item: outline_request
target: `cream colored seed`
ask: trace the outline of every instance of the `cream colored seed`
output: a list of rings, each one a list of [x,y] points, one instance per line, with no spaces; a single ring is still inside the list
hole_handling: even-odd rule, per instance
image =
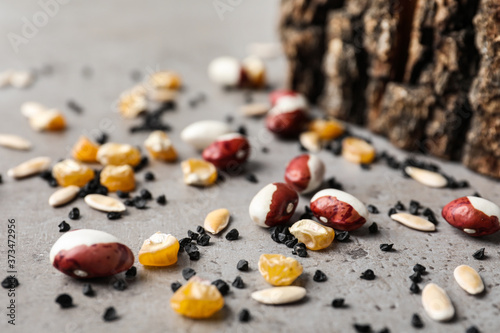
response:
[[[34,79],[34,75],[31,72],[27,71],[16,71],[11,74],[10,79],[10,85],[16,88],[25,88],[29,86],[33,83]]]
[[[22,115],[28,118],[29,118],[35,115],[44,111],[47,111],[47,108],[41,104],[36,102],[26,102],[21,105],[21,111]]]
[[[437,188],[441,188],[446,186],[448,182],[446,178],[442,175],[436,172],[431,171],[410,166],[405,167],[405,172],[412,178],[420,183],[429,187]]]
[[[122,115],[126,118],[134,118],[138,116],[142,112],[146,110],[147,105],[147,101],[143,90],[135,88],[133,90],[123,93],[120,97],[118,103],[118,109]]]
[[[20,150],[29,150],[32,146],[31,142],[21,137],[16,135],[6,134],[0,134],[0,146],[2,146],[13,149]]]
[[[50,129],[51,123],[59,117],[62,117],[61,113],[58,110],[54,109],[49,109],[51,110],[42,111],[37,113],[33,115],[29,118],[30,125],[34,130],[38,131],[42,131]]]
[[[8,170],[7,175],[17,179],[22,178],[36,174],[46,170],[50,167],[51,161],[50,157],[37,157],[22,163],[15,167]]]
[[[122,212],[126,210],[125,206],[122,202],[118,200],[104,195],[98,194],[90,194],[85,196],[84,200],[86,204],[92,208],[100,211],[109,212]]]
[[[302,287],[294,286],[285,286],[283,287],[274,287],[254,292],[251,295],[252,298],[257,301],[264,304],[276,305],[292,303],[300,300],[305,297],[306,293],[306,289]]]
[[[471,267],[466,265],[461,265],[456,267],[454,271],[454,275],[455,279],[462,289],[463,289],[470,294],[474,295],[482,293],[484,290],[484,285],[482,280],[478,272]]]
[[[315,132],[311,131],[307,131],[300,134],[299,140],[302,146],[308,150],[310,152],[314,152],[312,153],[319,152],[321,149],[321,141],[319,135]]]
[[[76,197],[79,192],[80,188],[79,187],[74,185],[70,185],[70,186],[65,187],[58,190],[52,194],[49,198],[49,204],[53,207],[57,207],[65,204],[71,201]]]
[[[205,230],[213,234],[217,234],[223,230],[228,224],[230,217],[230,211],[224,208],[220,208],[209,213],[206,217],[204,222],[204,226]]]
[[[240,107],[240,111],[244,116],[251,117],[259,117],[264,115],[269,111],[269,107],[267,104],[263,103],[250,103],[252,104],[247,104]]]
[[[426,285],[422,292],[422,303],[425,310],[431,319],[438,321],[446,321],[451,319],[454,315],[455,310],[446,292],[434,283],[430,283]]]
[[[410,228],[421,231],[435,231],[436,229],[435,225],[427,220],[421,217],[406,213],[399,213],[395,214],[392,214],[390,217],[394,220]]]
[[[13,71],[11,70],[5,70],[7,71],[0,72],[0,88],[3,88],[8,86],[9,84],[10,86],[10,79],[12,75]]]

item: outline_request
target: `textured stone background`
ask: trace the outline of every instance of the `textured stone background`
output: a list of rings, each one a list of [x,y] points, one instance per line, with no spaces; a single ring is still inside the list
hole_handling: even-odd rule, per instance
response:
[[[375,204],[382,213],[371,218],[380,225],[380,233],[371,236],[365,227],[353,233],[349,243],[334,243],[329,249],[319,252],[309,251],[309,258],[299,258],[305,272],[294,284],[307,287],[308,298],[298,304],[278,307],[260,305],[250,299],[251,292],[268,286],[257,271],[257,260],[261,253],[280,253],[291,256],[290,249],[271,241],[267,231],[255,226],[248,217],[247,208],[252,197],[266,183],[282,180],[285,163],[299,153],[296,143],[277,141],[265,131],[261,120],[246,120],[237,115],[237,108],[245,100],[242,92],[225,93],[210,83],[206,76],[207,63],[214,57],[227,54],[244,57],[247,43],[276,41],[277,1],[243,1],[220,19],[211,1],[122,1],[98,2],[72,1],[59,7],[59,12],[15,53],[6,38],[9,31],[20,35],[24,16],[30,20],[42,8],[34,2],[12,1],[0,3],[0,70],[53,67],[53,74],[40,76],[32,88],[26,90],[0,89],[0,132],[22,134],[36,144],[30,153],[0,149],[0,171],[5,178],[0,190],[0,277],[6,275],[7,219],[15,218],[17,231],[17,268],[20,285],[16,291],[17,316],[15,328],[7,324],[6,309],[8,299],[5,290],[0,291],[0,332],[101,332],[107,330],[126,332],[251,332],[310,331],[351,332],[353,323],[370,323],[376,331],[388,326],[392,332],[413,332],[410,322],[413,313],[420,314],[428,332],[462,332],[473,323],[484,332],[498,332],[500,307],[498,235],[477,239],[467,237],[439,218],[438,232],[430,234],[410,230],[391,221],[385,212],[399,199],[407,205],[410,199],[416,199],[439,214],[441,207],[452,199],[479,191],[484,197],[500,202],[498,183],[472,173],[458,165],[437,161],[452,176],[469,180],[473,188],[461,190],[439,190],[426,188],[379,164],[366,171],[326,152],[320,154],[327,166],[327,177],[336,176],[346,189],[366,203]],[[162,208],[151,202],[149,210],[129,209],[129,215],[118,221],[108,221],[104,214],[91,210],[81,200],[60,209],[49,208],[47,201],[53,190],[38,178],[16,181],[6,178],[7,169],[31,157],[45,155],[57,160],[68,155],[69,149],[81,134],[105,128],[113,141],[142,145],[145,134],[129,135],[127,129],[134,121],[124,120],[110,109],[119,93],[133,84],[130,75],[131,70],[149,71],[162,68],[173,69],[182,74],[188,90],[180,97],[178,111],[166,114],[164,120],[173,125],[171,136],[182,159],[198,155],[179,140],[180,130],[196,119],[223,119],[228,114],[235,114],[234,128],[245,122],[253,147],[269,146],[268,156],[255,149],[247,169],[258,176],[260,184],[250,184],[241,177],[233,177],[219,186],[204,190],[188,187],[182,184],[180,166],[153,162],[150,168],[157,176],[157,182],[142,183],[144,171],[137,175],[139,189],[146,187],[155,195],[165,193],[170,203]],[[187,231],[202,223],[207,212],[226,206],[234,216],[229,228],[239,228],[241,239],[230,243],[222,237],[212,237],[212,245],[201,249],[202,259],[191,263],[184,253],[176,266],[161,269],[146,269],[137,263],[138,276],[123,293],[113,289],[108,279],[92,282],[98,296],[89,299],[81,294],[82,282],[67,277],[51,267],[48,258],[49,249],[59,236],[57,225],[65,218],[73,228],[95,228],[115,234],[137,253],[144,239],[159,230],[183,238]],[[226,306],[215,319],[198,321],[182,318],[170,310],[171,282],[183,281],[180,271],[187,266],[193,267],[200,276],[212,280],[222,278],[229,282],[240,274],[248,287],[242,290],[233,289],[226,299]],[[456,318],[449,324],[434,323],[424,313],[419,296],[409,294],[411,267],[418,262],[426,266],[429,272],[420,287],[431,281],[447,290],[456,308]],[[28,99],[61,108],[67,117],[69,128],[63,133],[34,133],[19,112],[19,106]],[[467,295],[454,281],[452,271],[458,264],[468,264],[480,271],[488,291],[478,298]],[[271,82],[278,86],[284,81],[284,60],[276,59],[268,62]],[[62,311],[53,300],[61,292],[72,294],[76,308]],[[104,323],[101,318],[104,309],[113,304],[121,318],[114,323]],[[207,102],[194,109],[188,108],[188,100],[199,92],[207,94]],[[250,310],[253,318],[249,324],[239,324],[237,314],[244,306]],[[86,108],[82,115],[74,114],[65,104],[71,98]],[[377,149],[388,149],[399,157],[406,155],[388,146],[384,139],[373,137]],[[347,309],[332,309],[329,302],[336,297],[346,298]],[[311,280],[316,268],[328,274],[328,281],[320,284]],[[82,218],[77,221],[67,220],[67,214],[72,206],[80,207]],[[486,247],[488,259],[476,262],[470,255],[481,247]],[[373,282],[359,279],[360,272],[372,268],[377,276]],[[237,272],[235,263],[244,258],[250,262],[250,272]],[[395,252],[385,253],[379,250],[379,243],[394,243]],[[94,71],[90,77],[83,77],[82,70],[86,65]],[[257,93],[254,99],[266,101],[265,93]],[[309,200],[301,197],[299,212]],[[369,136],[363,129],[353,131]]]

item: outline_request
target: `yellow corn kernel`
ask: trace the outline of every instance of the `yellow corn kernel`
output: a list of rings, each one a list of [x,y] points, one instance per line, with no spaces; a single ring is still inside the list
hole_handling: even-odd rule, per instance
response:
[[[271,284],[277,286],[286,286],[291,284],[295,281],[297,277],[301,275],[303,271],[302,265],[295,259],[278,254],[262,254],[259,259],[258,265],[259,271],[266,281]]]
[[[170,140],[166,133],[162,131],[157,130],[152,132],[148,137],[144,143],[145,147],[153,158],[156,159],[163,160],[168,162],[172,162],[177,160],[177,153]]]
[[[145,240],[139,252],[139,262],[145,266],[169,266],[175,264],[178,258],[179,244],[178,240],[173,235],[157,232],[149,238]]]
[[[96,155],[97,157],[97,153],[99,146],[90,141],[86,136],[81,136],[75,144],[72,149],[72,156],[74,159],[82,162],[93,163],[97,162]]]
[[[146,90],[140,86],[132,89],[121,94],[118,101],[118,111],[126,118],[134,118],[138,116],[142,112],[146,110],[147,106]]]
[[[177,73],[169,71],[160,71],[151,75],[149,79],[149,83],[153,88],[158,89],[178,90],[181,86],[181,78]]]
[[[324,119],[316,119],[311,122],[309,126],[309,130],[317,133],[321,140],[327,141],[332,140],[338,137],[344,133],[344,126],[339,122],[335,120],[331,119],[326,120]]]
[[[55,109],[45,110],[37,113],[29,118],[30,124],[32,128],[38,131],[57,131],[65,129],[66,125],[65,119],[59,111]]]
[[[101,170],[100,177],[100,181],[103,186],[107,187],[108,191],[112,192],[117,191],[129,192],[135,189],[135,183],[134,170],[128,165],[116,166],[112,165],[108,165]]]
[[[94,171],[90,168],[80,163],[70,159],[66,159],[54,165],[52,172],[53,176],[57,181],[59,185],[64,187],[72,185],[82,187],[94,178]]]
[[[322,225],[312,220],[308,219],[303,219],[293,224],[289,229],[290,233],[296,237],[298,241],[305,244],[308,249],[313,250],[320,250],[326,248],[333,242],[335,234],[334,229]]]
[[[103,165],[126,165],[135,166],[140,163],[141,158],[140,151],[136,148],[128,144],[107,143],[99,147],[97,154],[97,161]]]
[[[184,176],[184,182],[189,185],[200,186],[208,186],[214,184],[217,179],[217,171],[215,167],[212,163],[199,159],[189,159],[182,162],[181,166]]]
[[[187,284],[181,287],[175,292],[170,301],[171,306],[174,311],[189,318],[199,319],[208,318],[221,309],[224,305],[224,298],[215,286],[211,285],[209,281],[203,280],[198,277],[194,276],[187,283]]]
[[[374,147],[370,144],[364,140],[359,138],[353,137],[346,137],[342,142],[342,156],[347,160],[353,163],[364,164],[368,164],[373,162],[376,153]]]

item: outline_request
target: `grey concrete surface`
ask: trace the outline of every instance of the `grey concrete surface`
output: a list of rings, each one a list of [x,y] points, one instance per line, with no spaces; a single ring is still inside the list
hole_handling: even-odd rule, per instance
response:
[[[209,82],[205,71],[211,58],[222,55],[245,56],[247,43],[276,41],[277,1],[222,1],[237,4],[220,19],[211,1],[114,1],[101,2],[72,1],[60,6],[57,13],[15,53],[7,37],[10,32],[22,34],[23,16],[30,20],[43,9],[34,1],[3,1],[0,5],[0,69],[53,68],[52,74],[41,74],[35,84],[27,90],[0,89],[0,132],[21,134],[34,142],[34,149],[27,153],[0,148],[0,171],[5,179],[0,187],[0,277],[7,275],[7,219],[16,220],[16,270],[21,285],[15,290],[16,326],[8,325],[7,309],[10,299],[4,289],[0,290],[0,332],[353,332],[353,323],[370,323],[376,332],[386,326],[393,332],[413,332],[410,322],[413,313],[418,313],[424,321],[426,332],[461,332],[474,323],[483,333],[500,331],[499,234],[475,240],[452,228],[440,216],[437,233],[420,233],[392,222],[387,216],[388,209],[399,200],[406,204],[414,198],[438,213],[452,199],[478,191],[486,198],[500,202],[499,183],[473,173],[456,164],[434,160],[451,175],[469,180],[472,188],[459,190],[425,188],[378,163],[368,172],[326,152],[319,153],[327,166],[327,177],[336,177],[346,189],[366,203],[376,205],[382,213],[370,218],[379,224],[380,232],[375,235],[368,234],[367,226],[353,233],[349,243],[335,243],[327,250],[309,253],[309,258],[298,258],[304,267],[304,274],[294,283],[307,288],[308,298],[298,304],[286,306],[263,306],[250,299],[251,292],[268,286],[257,271],[257,261],[261,253],[279,253],[291,256],[290,249],[271,240],[267,231],[256,226],[248,217],[247,209],[252,196],[268,182],[282,181],[285,163],[299,153],[297,143],[278,141],[267,133],[261,120],[245,120],[236,113],[245,98],[242,92],[225,93]],[[181,73],[187,88],[180,98],[177,111],[166,114],[164,120],[173,126],[171,137],[182,159],[199,155],[180,140],[179,133],[188,124],[197,119],[223,119],[228,113],[235,116],[234,127],[246,124],[254,150],[247,170],[256,174],[260,184],[250,184],[241,176],[232,177],[218,186],[202,190],[182,184],[179,164],[152,163],[149,169],[157,175],[157,181],[147,184],[143,182],[144,171],[137,175],[138,189],[147,188],[155,195],[165,194],[170,202],[163,208],[152,202],[148,210],[129,209],[129,215],[118,221],[109,221],[104,214],[91,210],[80,200],[59,209],[50,208],[46,201],[54,190],[37,177],[16,182],[5,175],[7,169],[34,156],[47,155],[55,160],[67,156],[70,148],[80,135],[102,129],[109,133],[112,141],[141,145],[147,134],[128,134],[128,127],[136,122],[123,119],[110,108],[122,90],[132,86],[131,70],[146,73],[155,69],[171,69]],[[93,228],[109,232],[119,237],[137,254],[143,240],[158,230],[181,237],[202,223],[207,212],[220,207],[228,207],[233,217],[229,228],[237,228],[242,236],[238,241],[228,242],[222,237],[212,237],[211,246],[202,248],[201,260],[192,262],[182,253],[176,266],[160,269],[148,269],[136,262],[138,277],[122,292],[113,290],[111,278],[92,282],[97,295],[90,299],[81,293],[83,282],[65,276],[50,265],[48,257],[50,248],[60,235],[57,226],[64,218],[74,228]],[[247,287],[241,290],[233,288],[225,300],[227,305],[214,319],[197,321],[181,317],[172,311],[169,304],[171,282],[182,280],[181,270],[190,265],[200,276],[212,280],[220,278],[230,282],[240,274]],[[411,267],[418,262],[429,268],[421,287],[432,280],[447,291],[456,309],[456,317],[451,323],[435,323],[424,313],[419,296],[409,293]],[[70,127],[63,133],[34,133],[19,111],[19,106],[29,99],[62,109]],[[486,285],[486,293],[478,297],[469,296],[453,281],[453,268],[466,263],[479,271]],[[267,62],[271,82],[279,87],[284,81],[284,60],[276,59]],[[355,132],[372,137],[378,150],[387,149],[401,158],[407,154],[390,147],[385,140],[355,128]],[[76,307],[62,311],[53,300],[63,291],[72,295]],[[100,318],[107,306],[114,306],[121,319],[107,324]],[[195,110],[188,107],[188,99],[203,91],[209,98]],[[237,314],[243,308],[249,308],[253,319],[247,324],[238,323]],[[79,116],[66,107],[69,98],[84,106],[84,113]],[[324,271],[329,278],[324,284],[311,281],[316,268]],[[336,297],[346,298],[347,309],[333,309],[329,304]],[[360,273],[370,267],[378,277],[373,281],[359,280]],[[240,258],[250,261],[250,272],[238,272],[235,265]],[[486,247],[487,259],[479,262],[470,255],[481,247]],[[66,216],[73,206],[80,207],[82,217],[75,222]],[[378,249],[380,243],[394,243],[394,253],[384,253]],[[299,212],[308,203],[308,197],[300,197]],[[84,77],[81,71],[86,66],[92,69],[92,76]],[[255,100],[266,101],[266,93],[254,93]],[[260,152],[260,146],[269,146],[270,154]]]

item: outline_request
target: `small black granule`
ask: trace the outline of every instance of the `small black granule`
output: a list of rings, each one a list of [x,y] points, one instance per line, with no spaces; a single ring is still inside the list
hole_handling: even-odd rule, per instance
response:
[[[385,244],[385,243],[380,245],[380,250],[385,252],[389,252],[392,251],[393,247],[393,244]]]
[[[239,233],[237,229],[232,229],[226,234],[225,238],[230,241],[233,241],[238,239],[239,237]]]
[[[97,137],[95,138],[96,142],[97,143],[101,145],[105,144],[108,140],[109,137],[107,133],[103,132],[101,132],[101,134]]]
[[[342,298],[336,298],[335,300],[334,298],[331,304],[333,308],[340,308],[344,307],[345,300]]]
[[[245,309],[243,309],[239,312],[238,317],[239,321],[242,322],[246,322],[250,321],[250,314],[249,310]]]
[[[398,210],[402,210],[402,211],[406,210],[406,209],[403,203],[400,202],[402,201],[398,201],[395,206],[394,208]]]
[[[232,123],[234,121],[234,117],[231,115],[226,115],[225,117],[225,121],[228,123]]]
[[[201,236],[201,234],[205,234],[206,232],[204,228],[205,227],[203,227],[200,225],[198,225],[196,229],[196,233],[197,231]]]
[[[479,260],[483,260],[485,257],[485,248],[481,248],[472,255],[475,259]]]
[[[390,330],[386,327],[382,329],[377,333],[390,333]]]
[[[271,239],[276,242],[279,243],[280,243],[279,238],[278,240],[278,236],[280,233],[280,229],[277,227],[274,227],[270,228]]]
[[[410,289],[411,293],[416,294],[420,293],[420,288],[417,283],[413,282],[410,287]]]
[[[176,281],[176,282],[171,283],[171,289],[174,293],[175,292],[181,287],[182,287],[182,284],[180,282]]]
[[[124,199],[129,198],[129,193],[127,192],[125,192],[118,190],[117,189],[116,193],[119,198]]]
[[[118,316],[114,307],[107,307],[103,315],[103,320],[107,322],[116,320],[117,318],[118,320]]]
[[[348,241],[350,237],[350,235],[348,231],[339,231],[338,233],[337,231],[335,237],[337,241],[344,242]]]
[[[196,241],[198,239],[199,235],[198,233],[191,231],[193,230],[188,230],[187,234],[189,238],[190,238],[194,241]]]
[[[140,161],[139,164],[134,167],[134,170],[136,173],[140,171],[144,168],[149,164],[149,158],[147,156],[143,156]]]
[[[73,307],[73,303],[72,298],[70,295],[66,294],[60,294],[55,300],[55,302],[59,304],[61,308],[66,309],[64,308],[69,308]]]
[[[434,216],[434,212],[429,208],[425,208],[423,212],[422,211],[423,216],[429,217],[430,216]]]
[[[261,152],[266,154],[269,153],[269,148],[266,147],[262,147],[261,150]]]
[[[85,296],[91,297],[95,295],[95,293],[91,285],[92,284],[87,283],[83,285],[82,291]]]
[[[125,274],[125,277],[128,278],[132,278],[136,276],[137,274],[137,268],[134,266],[133,266],[127,270]]]
[[[62,221],[58,226],[59,228],[59,232],[66,232],[70,230],[70,226],[66,221]]]
[[[146,189],[142,189],[140,192],[140,197],[145,200],[151,200],[152,198],[152,194]]]
[[[316,270],[314,275],[313,277],[313,281],[318,282],[325,282],[327,279],[327,277],[325,273],[320,270]]]
[[[237,269],[240,271],[248,271],[249,267],[249,264],[247,260],[241,259],[243,260],[239,260],[237,264]]]
[[[187,246],[191,245],[192,239],[187,237],[186,238],[182,238],[179,242],[181,248],[183,248]]]
[[[327,183],[329,188],[337,189],[339,190],[343,190],[343,186],[339,181],[338,183],[334,177],[333,177],[326,180]]]
[[[480,333],[479,329],[475,326],[470,326],[472,327],[467,328],[466,333]]]
[[[413,270],[414,272],[418,272],[422,274],[424,274],[426,271],[426,267],[418,263],[413,266]]]
[[[57,180],[55,179],[50,179],[48,182],[49,186],[52,187],[57,187],[58,185]]]
[[[107,217],[109,220],[113,220],[120,219],[122,215],[121,214],[120,212],[109,212],[107,213]]]
[[[412,326],[416,328],[423,328],[424,326],[424,325],[419,315],[417,314],[413,314],[411,321]]]
[[[69,212],[68,217],[73,220],[76,220],[80,218],[80,212],[78,208],[76,207],[75,207]]]
[[[353,326],[356,331],[356,332],[361,333],[368,333],[372,332],[371,326],[367,324],[354,324]]]
[[[294,239],[287,240],[285,243],[285,244],[288,248],[292,248],[298,243],[298,239],[296,238],[292,238]]]
[[[195,261],[199,260],[201,255],[199,251],[191,251],[193,252],[189,252],[188,255],[190,259],[190,260]]]
[[[81,114],[83,112],[83,108],[78,104],[74,101],[73,100],[69,100],[67,103],[68,108],[75,112],[76,113]]]
[[[437,224],[438,222],[434,215],[429,215],[427,218],[429,222],[434,223],[432,224]]]
[[[19,287],[19,283],[16,277],[12,276],[7,276],[2,282],[1,284],[3,288],[8,289],[12,289],[17,287],[18,285]]]
[[[134,201],[134,204],[135,208],[140,209],[146,209],[147,207],[147,202],[146,200],[141,198],[142,197],[135,197],[133,203]]]
[[[375,206],[370,204],[370,205],[367,206],[367,208],[369,212],[369,213],[374,214],[378,214],[379,212],[378,208]]]
[[[330,146],[330,149],[333,155],[338,156],[341,154],[342,149],[341,142],[339,141],[333,141]]]
[[[113,288],[116,290],[121,291],[125,290],[127,287],[127,283],[122,279],[117,279],[113,284]]]
[[[360,166],[362,170],[369,170],[371,169],[371,165],[367,163],[360,163]]]
[[[192,276],[196,275],[196,273],[194,269],[187,267],[189,268],[184,268],[182,271],[182,275],[185,280],[189,280]]]
[[[369,233],[374,234],[378,232],[378,226],[376,222],[373,222],[369,227]]]
[[[135,206],[135,202],[133,200],[129,199],[128,199],[123,202],[125,206],[129,206],[130,207]]]
[[[245,174],[245,179],[250,182],[253,183],[258,183],[258,180],[254,174],[250,173],[249,174]]]
[[[373,271],[374,270],[368,269],[366,271],[362,272],[360,278],[362,279],[369,280],[373,280],[375,279],[375,275]]]
[[[416,271],[411,275],[409,276],[410,280],[416,283],[420,283],[422,281],[421,274],[420,272]]]
[[[294,247],[294,251],[296,255],[297,254],[300,257],[307,257],[308,255],[307,251],[305,247],[296,247],[298,246]]]
[[[220,279],[213,281],[211,284],[216,286],[219,291],[222,295],[223,296],[227,295],[230,289],[229,285],[224,281]]]
[[[211,238],[208,234],[203,234],[198,238],[197,243],[198,245],[203,246],[208,246]]]
[[[244,136],[247,136],[248,133],[246,127],[243,125],[242,125],[238,127],[237,132],[240,134]]]
[[[238,289],[244,289],[245,287],[245,285],[241,277],[239,276],[238,275],[232,283],[232,286]]]
[[[156,202],[161,205],[166,205],[167,202],[166,197],[165,195],[161,195],[157,197]]]
[[[0,175],[0,184],[4,183],[3,182],[3,178],[1,174]]]
[[[397,213],[396,209],[394,208],[390,208],[390,211],[389,209],[388,213],[389,218],[390,216]]]
[[[306,148],[302,145],[303,144],[299,142],[299,151],[303,152],[307,152],[308,151],[307,148]]]
[[[411,200],[410,202],[409,209],[409,213],[413,215],[418,215],[419,213],[419,208],[421,207],[419,202],[414,200]]]
[[[197,246],[193,244],[187,244],[189,245],[185,245],[184,248],[190,259],[191,260],[199,260],[200,256],[200,253]]]
[[[155,179],[155,175],[151,172],[149,171],[144,174],[144,179],[147,181],[154,181]]]
[[[283,243],[287,241],[287,235],[283,233],[279,233],[278,235],[278,239],[280,243]]]
[[[481,193],[475,192],[474,192],[472,196],[479,197],[483,197],[479,194]]]

